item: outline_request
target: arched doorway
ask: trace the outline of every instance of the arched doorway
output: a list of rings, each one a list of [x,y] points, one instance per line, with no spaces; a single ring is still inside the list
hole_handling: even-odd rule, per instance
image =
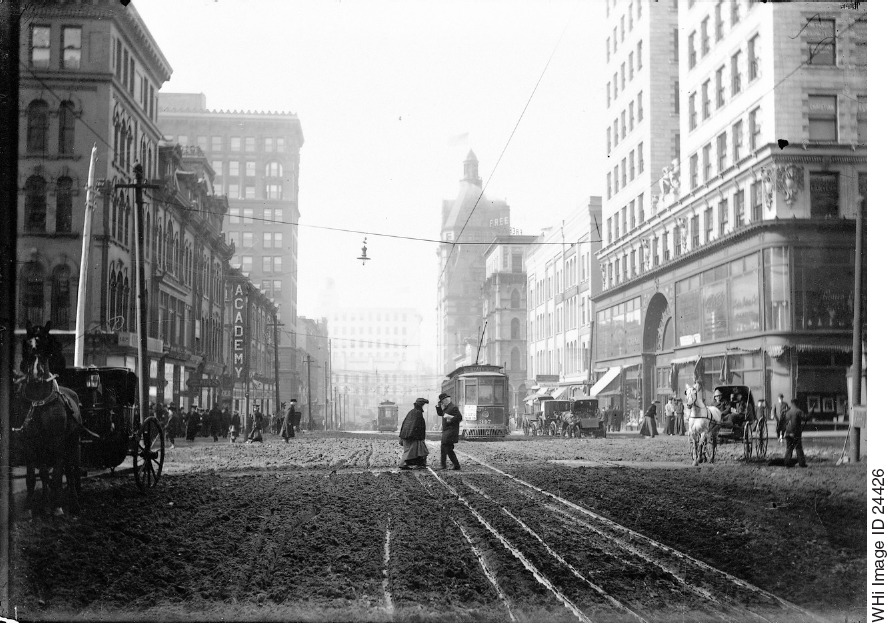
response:
[[[643,336],[643,362],[642,379],[643,395],[641,403],[644,409],[654,400],[661,400],[658,411],[661,418],[665,402],[672,393],[670,368],[657,368],[657,353],[674,350],[674,337],[672,312],[669,301],[663,293],[657,291],[652,297],[647,307],[644,323]]]

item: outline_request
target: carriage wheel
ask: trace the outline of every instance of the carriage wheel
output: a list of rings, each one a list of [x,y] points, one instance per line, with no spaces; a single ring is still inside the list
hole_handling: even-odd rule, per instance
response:
[[[143,491],[154,487],[159,479],[161,474],[165,455],[165,447],[163,431],[155,417],[149,417],[144,421],[136,435],[133,451],[133,459],[134,475],[137,487]]]
[[[763,460],[766,458],[768,445],[768,429],[766,420],[762,419],[758,421],[758,429],[755,438],[755,446],[756,458]]]
[[[753,442],[752,425],[750,422],[746,422],[743,428],[743,436],[742,440],[743,446],[743,459],[750,462],[752,455]]]

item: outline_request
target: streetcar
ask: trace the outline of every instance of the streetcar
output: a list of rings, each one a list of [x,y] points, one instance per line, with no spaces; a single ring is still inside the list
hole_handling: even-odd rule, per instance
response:
[[[377,432],[398,432],[398,407],[394,402],[385,400],[378,406],[378,417],[376,423]]]
[[[459,409],[463,417],[460,427],[460,435],[462,439],[503,437],[508,434],[508,420],[509,406],[508,402],[509,388],[508,377],[501,366],[482,364],[461,366],[447,375],[447,379],[442,383],[441,391],[450,395],[454,403]]]

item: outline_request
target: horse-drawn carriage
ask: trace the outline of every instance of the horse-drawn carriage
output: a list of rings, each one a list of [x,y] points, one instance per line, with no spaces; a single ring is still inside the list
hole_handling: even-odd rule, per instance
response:
[[[77,496],[82,468],[115,469],[131,455],[136,486],[143,490],[153,487],[161,475],[165,453],[163,428],[156,418],[147,414],[140,416],[137,404],[138,377],[128,369],[112,367],[62,368],[57,356],[60,351],[46,327],[29,327],[23,345],[22,373],[14,402],[11,443],[13,465],[26,467],[26,483],[29,507],[35,491],[37,471],[57,515],[61,510],[61,487],[63,474],[67,481],[71,510],[79,509]]]
[[[533,412],[525,414],[523,422],[524,434],[528,436],[556,436],[561,428],[561,415],[570,410],[570,400],[555,400],[548,396],[539,396],[533,403]]]
[[[574,437],[590,436],[597,437],[606,437],[606,432],[604,423],[599,411],[597,399],[584,396],[579,396],[569,400],[557,400],[549,398],[539,402],[539,411],[533,414],[525,414],[523,424],[524,434],[528,436],[536,436],[540,435],[551,436]]]
[[[606,437],[606,427],[598,405],[598,399],[586,396],[575,396],[572,401],[570,412],[563,417],[568,424],[565,430],[567,436],[573,436],[580,437],[584,435],[600,438]]]
[[[713,393],[714,405],[706,406],[700,398],[698,386],[687,387],[685,393],[687,406],[690,410],[690,427],[691,455],[696,465],[700,462],[714,461],[716,447],[718,442],[737,442],[743,444],[743,460],[751,460],[753,455],[758,459],[766,458],[768,443],[768,432],[766,416],[758,417],[752,392],[749,387],[741,385],[716,386]]]

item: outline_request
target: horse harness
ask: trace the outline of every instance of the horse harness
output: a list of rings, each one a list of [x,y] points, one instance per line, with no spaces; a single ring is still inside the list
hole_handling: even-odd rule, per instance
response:
[[[16,429],[12,429],[16,432],[26,431],[33,421],[33,415],[36,408],[42,407],[51,404],[57,400],[61,401],[67,416],[82,426],[82,423],[78,423],[74,415],[74,408],[70,403],[68,397],[61,392],[54,374],[51,380],[52,384],[52,388],[47,397],[41,400],[32,400],[25,395],[24,388],[22,390],[22,399],[28,402],[30,406],[21,426]]]

